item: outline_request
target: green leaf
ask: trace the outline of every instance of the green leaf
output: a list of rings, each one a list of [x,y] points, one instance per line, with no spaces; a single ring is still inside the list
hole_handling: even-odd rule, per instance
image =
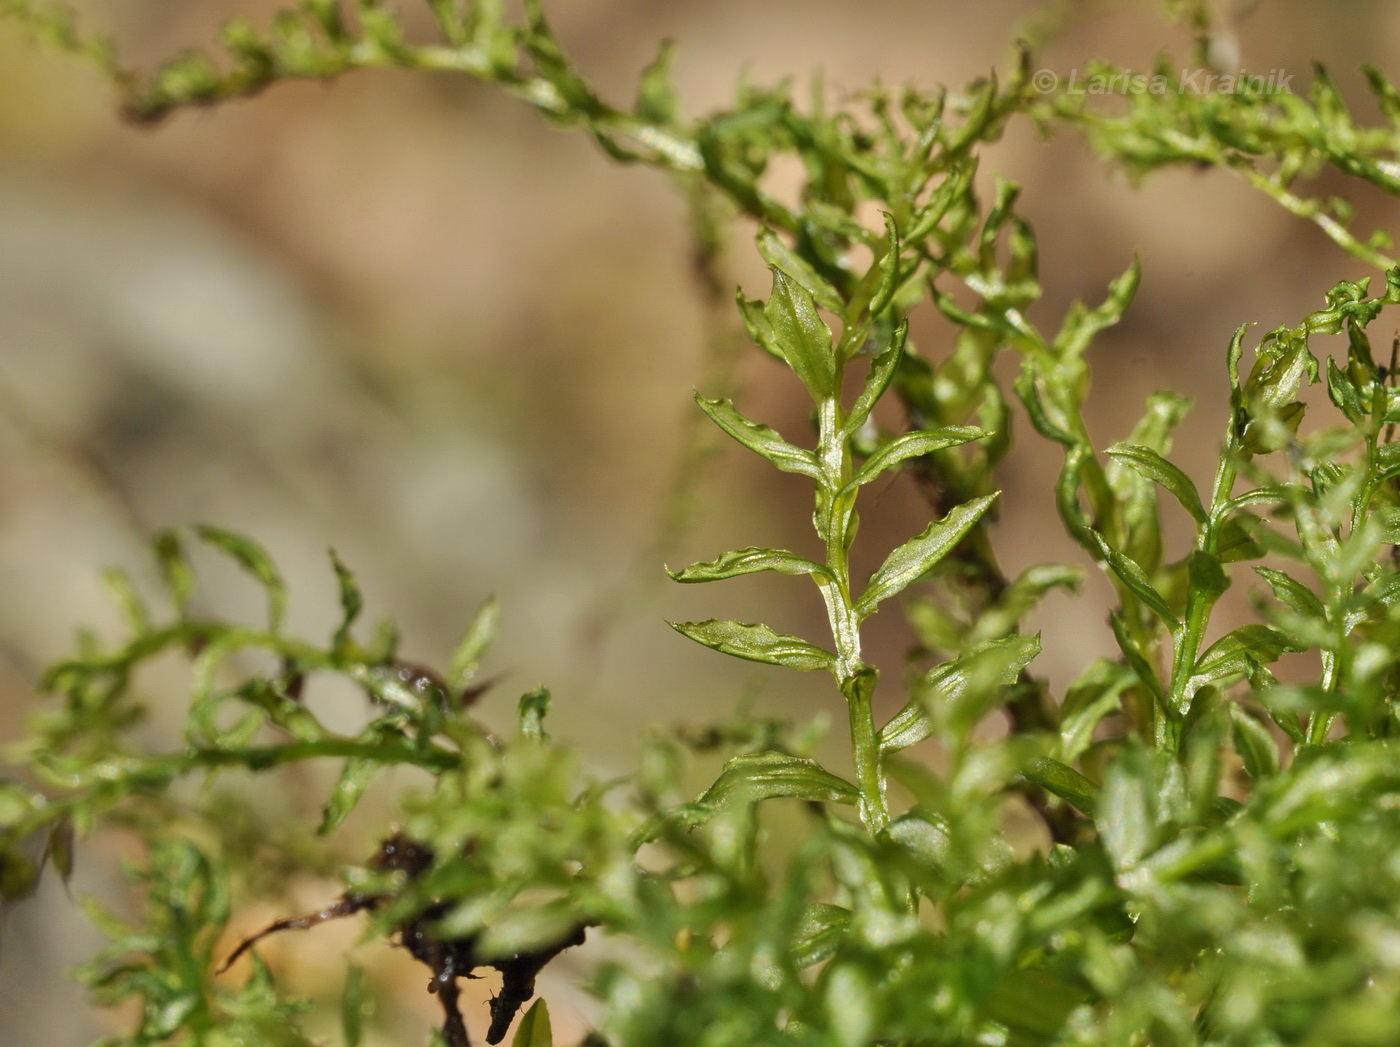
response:
[[[1237,628],[1216,642],[1201,655],[1186,686],[1187,700],[1206,684],[1216,684],[1248,672],[1251,666],[1271,663],[1284,653],[1300,650],[1295,642],[1276,629],[1261,624],[1252,624]]]
[[[161,533],[154,541],[153,547],[161,573],[170,591],[178,613],[183,615],[194,590],[195,578],[178,533],[172,529]]]
[[[999,639],[1015,631],[1026,614],[1052,589],[1061,588],[1075,593],[1083,581],[1084,573],[1080,568],[1057,564],[1032,565],[1007,586],[992,606],[977,619],[973,632],[974,639],[981,640]]]
[[[814,903],[807,907],[798,923],[790,951],[792,961],[800,971],[831,958],[845,938],[852,919],[851,910],[829,903]]]
[[[1320,623],[1326,621],[1326,612],[1320,600],[1307,586],[1280,570],[1255,565],[1254,571],[1269,584],[1276,598],[1299,616]]]
[[[1235,702],[1228,702],[1227,707],[1233,730],[1234,747],[1243,760],[1246,773],[1256,781],[1278,774],[1281,762],[1278,746],[1270,729]]]
[[[1138,645],[1122,616],[1115,612],[1110,612],[1109,618],[1110,626],[1116,641],[1128,664],[1143,685],[1164,710],[1168,709],[1162,683],[1147,656]]]
[[[240,18],[235,18],[224,24],[220,31],[220,41],[234,59],[234,66],[246,75],[254,79],[267,76],[273,64],[273,57],[266,42],[262,40],[249,22]]]
[[[520,697],[518,708],[519,731],[522,737],[539,742],[546,740],[548,736],[544,729],[544,721],[549,711],[552,699],[550,690],[542,686]]]
[[[947,819],[916,807],[893,821],[884,834],[926,868],[942,872],[950,863],[953,846]]]
[[[52,864],[64,885],[68,885],[72,876],[75,860],[75,830],[72,818],[65,816],[54,822],[49,828],[44,850],[44,860]]]
[[[781,470],[801,474],[815,479],[820,476],[819,466],[813,453],[789,443],[770,427],[752,422],[741,414],[728,399],[708,400],[697,394],[696,401],[704,412],[726,433],[738,442],[772,463]]]
[[[391,617],[385,616],[377,621],[369,643],[364,647],[363,662],[372,665],[380,665],[393,661],[396,655],[400,638],[396,624]]]
[[[587,84],[574,69],[563,52],[553,31],[544,17],[538,0],[525,0],[524,7],[529,33],[522,35],[522,43],[542,76],[559,92],[567,106],[566,116],[577,121],[582,114],[597,111],[598,103]]]
[[[859,796],[856,786],[822,767],[813,760],[774,751],[740,755],[728,761],[715,782],[698,801],[702,806],[719,809],[738,804],[747,805],[774,798],[793,798],[819,802],[853,804]]]
[[[776,360],[786,364],[786,360],[764,310],[764,305],[761,301],[747,297],[740,289],[735,297],[746,331],[753,342]]]
[[[903,461],[983,438],[988,435],[984,430],[969,426],[946,426],[938,429],[907,432],[880,447],[864,464],[842,491],[843,495],[862,485],[870,482]]]
[[[1059,421],[1052,419],[1041,396],[1039,383],[1040,376],[1036,367],[1027,360],[1013,385],[1013,389],[1025,408],[1035,430],[1046,438],[1068,448],[1075,446],[1078,441]]]
[[[640,119],[654,124],[665,125],[674,122],[680,114],[679,98],[670,77],[675,53],[674,43],[670,40],[663,40],[656,57],[643,71],[638,90],[634,111]]]
[[[1029,1044],[1051,1043],[1060,1038],[1070,1014],[1078,1007],[1091,1003],[1092,997],[1080,980],[1068,981],[1051,970],[1038,967],[1011,969],[998,980],[994,991],[985,1004],[987,1014],[994,1020],[1007,1027],[1012,1034],[1006,1043]]]
[[[450,660],[446,681],[453,694],[459,694],[477,673],[481,659],[494,640],[498,630],[500,614],[500,604],[495,596],[489,596],[478,608]]]
[[[1394,507],[1382,507],[1373,509],[1370,519],[1371,525],[1374,529],[1377,540],[1383,544],[1392,545],[1400,545],[1400,508]]]
[[[1318,376],[1318,362],[1310,352],[1306,338],[1285,328],[1268,335],[1256,350],[1256,361],[1242,389],[1248,398],[1252,394],[1262,405],[1287,410],[1290,418],[1295,414],[1301,415],[1301,405],[1295,402],[1304,380],[1316,381]]]
[[[368,1010],[364,992],[364,971],[361,966],[352,963],[348,965],[340,1006],[343,1047],[359,1047],[362,1042],[364,1021]]]
[[[0,833],[13,830],[33,817],[46,803],[42,795],[21,783],[5,777],[0,777]]]
[[[358,15],[363,37],[374,44],[387,56],[400,57],[404,48],[404,27],[397,12],[382,0],[359,0]]]
[[[799,282],[772,265],[773,287],[765,312],[778,347],[789,365],[803,382],[815,400],[820,401],[834,395],[836,370],[831,331],[818,314],[812,297]]]
[[[1189,589],[1199,597],[1213,601],[1230,588],[1230,578],[1217,558],[1202,550],[1192,550],[1187,562],[1187,582]]]
[[[785,273],[799,284],[812,298],[821,307],[839,314],[844,310],[844,304],[836,289],[804,259],[798,255],[771,230],[765,228],[758,234],[757,243],[759,253],[774,271]]]
[[[879,732],[878,742],[881,752],[895,752],[930,737],[939,726],[956,716],[969,726],[978,719],[989,702],[997,697],[1000,690],[1014,682],[1041,650],[1039,637],[1014,636],[983,644],[929,671],[914,685],[912,698]]]
[[[1261,400],[1256,410],[1244,427],[1240,450],[1247,455],[1261,455],[1281,451],[1294,440],[1308,406],[1301,402],[1294,402],[1276,408]]]
[[[1370,413],[1366,404],[1362,402],[1361,394],[1345,372],[1338,368],[1334,360],[1328,358],[1326,362],[1326,379],[1329,398],[1355,427],[1361,425]]]
[[[1056,504],[1062,520],[1069,535],[1088,549],[1094,544],[1090,534],[1090,524],[1080,500],[1080,491],[1086,463],[1092,463],[1094,459],[1091,451],[1083,445],[1069,445],[1066,450],[1063,469],[1056,485]]]
[[[1107,453],[1112,457],[1127,464],[1146,479],[1167,489],[1198,522],[1204,524],[1208,518],[1194,483],[1176,466],[1150,447],[1138,444],[1120,444],[1110,447]]]
[[[1130,869],[1157,847],[1165,808],[1171,806],[1171,798],[1159,795],[1163,767],[1169,757],[1164,753],[1149,754],[1136,745],[1126,750],[1107,768],[1103,787],[1094,801],[1095,819],[1103,845],[1119,870]]]
[[[341,621],[334,634],[332,642],[332,650],[342,654],[350,645],[350,632],[353,624],[363,609],[363,598],[352,573],[347,569],[333,549],[329,553],[337,580],[342,614]]]
[[[1163,598],[1151,584],[1141,567],[1130,558],[1112,548],[1098,531],[1090,527],[1086,533],[1095,546],[1100,558],[1132,594],[1162,620],[1169,628],[1176,629],[1180,623]]]
[[[492,71],[499,75],[508,75],[514,72],[519,62],[518,34],[513,26],[506,24],[503,0],[475,0],[470,6],[470,44],[488,57]],[[449,0],[455,4],[461,0]]]
[[[107,589],[119,606],[122,616],[131,632],[139,637],[150,630],[150,615],[129,574],[118,569],[111,569],[103,573],[103,581]]]
[[[335,785],[325,806],[317,834],[322,836],[329,835],[339,828],[358,804],[374,778],[382,768],[381,764],[372,758],[352,757],[345,761],[341,774]]]
[[[1021,772],[1025,778],[1064,800],[1086,815],[1094,815],[1098,805],[1099,787],[1080,772],[1062,762],[1046,757],[1038,757],[1029,762]]]
[[[859,618],[863,618],[873,613],[880,602],[900,592],[944,559],[990,508],[997,495],[992,494],[962,504],[951,510],[942,520],[932,523],[924,532],[895,549],[871,577],[865,590],[853,609]]]
[[[1131,267],[1111,283],[1105,300],[1094,309],[1087,309],[1078,303],[1079,308],[1072,310],[1054,341],[1053,349],[1060,360],[1073,360],[1081,356],[1099,333],[1119,322],[1136,293],[1141,278],[1141,259],[1135,256]]]
[[[919,595],[908,598],[904,603],[905,614],[922,647],[932,652],[940,652],[952,655],[967,646],[971,628],[941,600],[930,596]]]
[[[835,1047],[864,1047],[872,1042],[879,1017],[876,1011],[876,978],[874,972],[852,962],[843,963],[839,961],[823,970],[823,979],[817,983],[830,1035],[826,1042]]]
[[[893,330],[889,346],[877,355],[872,362],[862,390],[847,417],[843,430],[848,436],[856,432],[867,422],[876,403],[883,397],[897,370],[904,353],[908,329],[908,321],[903,321]]]
[[[553,1047],[552,1029],[547,1004],[543,998],[539,998],[529,1008],[520,1020],[511,1047]]]
[[[1361,592],[1367,601],[1375,600],[1386,607],[1392,607],[1400,602],[1400,573],[1393,573],[1387,572],[1382,574]]]
[[[882,212],[885,225],[885,240],[884,249],[876,268],[878,279],[867,308],[870,317],[876,317],[889,307],[899,285],[899,266],[900,258],[899,239],[895,221],[892,215],[887,212]]]
[[[337,42],[346,39],[347,33],[341,7],[340,0],[301,0],[302,9],[312,18],[330,41]]]
[[[571,905],[564,901],[554,901],[549,903],[527,906],[511,906],[493,914],[479,936],[477,947],[482,958],[509,959],[523,953],[527,954],[559,945],[577,932],[578,918]]]
[[[708,620],[699,622],[670,622],[672,628],[695,641],[720,652],[744,659],[808,671],[830,669],[837,663],[834,655],[797,637],[776,633],[766,625],[717,620]]]
[[[195,531],[202,540],[229,556],[263,585],[267,592],[269,604],[269,629],[275,633],[280,629],[286,605],[286,589],[280,574],[269,556],[258,544],[243,536],[209,525],[198,525]]]
[[[1062,761],[1074,761],[1092,745],[1098,724],[1106,717],[1120,711],[1123,705],[1122,693],[1136,682],[1138,676],[1131,668],[1115,661],[1099,658],[1068,689],[1059,712],[1059,743],[1056,756]]]
[[[1221,528],[1216,542],[1217,556],[1221,563],[1230,563],[1261,558],[1266,552],[1255,532],[1263,527],[1262,521],[1254,514],[1246,512],[1240,512],[1227,519]]]
[[[829,571],[821,565],[786,551],[752,547],[724,553],[714,560],[690,565],[677,572],[666,571],[674,581],[685,583],[706,582],[766,571],[772,571],[788,575],[816,574],[825,577],[830,577]]]

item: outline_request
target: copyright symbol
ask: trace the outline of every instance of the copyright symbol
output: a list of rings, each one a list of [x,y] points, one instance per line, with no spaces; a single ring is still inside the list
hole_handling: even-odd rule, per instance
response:
[[[1052,92],[1058,87],[1059,77],[1054,71],[1047,69],[1040,69],[1034,73],[1031,79],[1032,87],[1038,92],[1044,94]]]

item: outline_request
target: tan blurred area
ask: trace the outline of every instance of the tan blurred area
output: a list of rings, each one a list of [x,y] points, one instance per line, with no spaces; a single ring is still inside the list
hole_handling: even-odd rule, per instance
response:
[[[410,659],[442,664],[479,601],[494,592],[504,604],[502,632],[487,669],[503,678],[482,706],[483,719],[508,725],[516,695],[544,681],[555,691],[554,733],[572,740],[604,774],[625,771],[647,726],[721,717],[745,700],[765,715],[839,714],[829,682],[721,659],[672,633],[662,620],[734,615],[820,636],[820,606],[806,586],[770,576],[698,590],[669,585],[661,569],[748,544],[809,548],[807,490],[728,446],[695,467],[693,388],[717,380],[734,327],[728,306],[706,306],[681,193],[657,172],[612,164],[582,134],[557,132],[527,108],[469,80],[387,72],[275,88],[255,99],[177,115],[151,129],[122,122],[109,89],[90,71],[0,22],[0,687],[0,741],[19,738],[42,666],[69,650],[78,625],[117,635],[99,573],[115,564],[152,583],[144,543],[164,527],[202,521],[251,534],[277,557],[292,591],[292,626],[321,638],[338,611],[328,546],[358,573],[372,615],[393,615]],[[1024,184],[1023,207],[1040,234],[1046,327],[1077,297],[1092,299],[1141,252],[1144,284],[1127,322],[1097,344],[1093,421],[1101,447],[1124,437],[1149,391],[1175,388],[1198,402],[1177,443],[1177,461],[1205,484],[1225,412],[1223,350],[1236,324],[1297,322],[1337,280],[1368,275],[1314,229],[1222,174],[1179,170],[1132,189],[1066,131],[1049,142],[1017,124],[982,165]],[[821,71],[833,93],[882,82],[958,85],[1008,62],[1017,25],[1042,6],[1027,1],[921,2],[556,0],[546,5],[568,50],[609,97],[624,101],[663,37],[677,40],[676,82],[689,112],[723,106],[742,72],[759,83]],[[7,916],[0,955],[0,1047],[64,1047],[89,1043],[104,1027],[61,972],[96,942],[62,888],[51,884]],[[1304,87],[1314,58],[1326,61],[1361,115],[1372,113],[1356,66],[1367,60],[1395,75],[1400,9],[1389,3],[1261,2],[1237,13],[1238,61],[1251,71],[1286,70]],[[268,17],[274,0],[104,0],[76,5],[142,65],[212,38],[226,16]],[[1098,55],[1144,71],[1162,47],[1185,55],[1187,40],[1147,3],[1076,4],[1036,64],[1064,71]],[[1060,540],[1050,492],[1060,462],[1017,422],[1027,444],[1006,466],[999,533],[1008,570],[1058,558],[1093,568]],[[1053,597],[1031,625],[1045,631],[1040,669],[1059,685],[1113,645],[1104,622],[1107,586],[1094,576],[1079,598]],[[740,408],[796,437],[806,425],[803,393],[755,352],[736,364]],[[872,491],[859,541],[871,561],[926,524],[928,507],[897,483]],[[257,614],[256,593],[234,574],[211,566],[200,605],[226,615]],[[871,623],[892,709],[907,632],[896,611]],[[746,229],[734,230],[727,278],[766,293]],[[950,342],[946,323],[919,315],[913,336],[935,358]],[[392,1043],[421,1043],[436,1010],[424,995],[406,1032]],[[1360,199],[1359,227],[1396,226],[1393,206]],[[80,851],[79,893],[111,876]],[[560,987],[559,1028],[586,1005]]]

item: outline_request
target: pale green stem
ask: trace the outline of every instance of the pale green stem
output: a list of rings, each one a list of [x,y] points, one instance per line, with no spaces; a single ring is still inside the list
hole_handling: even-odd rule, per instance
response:
[[[877,733],[874,722],[872,701],[873,683],[864,687],[859,680],[843,681],[842,688],[848,707],[852,746],[858,785],[860,789],[860,810],[863,823],[872,834],[879,834],[889,825],[889,816],[881,768]]]
[[[1176,646],[1169,699],[1178,715],[1183,717],[1187,714],[1192,696],[1189,692],[1190,679],[1202,646],[1212,610],[1219,597],[1218,593],[1192,586],[1189,591],[1184,621]],[[1208,516],[1198,533],[1196,550],[1213,557],[1216,553],[1225,504],[1229,501],[1236,479],[1235,444],[1232,425],[1214,482]]]
[[[853,758],[859,791],[861,820],[871,834],[880,833],[889,823],[872,703],[873,673],[861,660],[859,621],[851,594],[848,556],[857,490],[847,489],[853,472],[849,436],[843,431],[844,415],[838,398],[826,397],[819,405],[817,453],[821,475],[813,524],[826,546],[826,565],[829,575],[818,583],[827,611],[837,657],[834,671],[848,707]]]

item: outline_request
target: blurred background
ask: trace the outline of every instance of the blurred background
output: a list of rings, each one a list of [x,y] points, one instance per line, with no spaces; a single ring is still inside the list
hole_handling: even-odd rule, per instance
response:
[[[67,653],[79,625],[116,635],[99,572],[116,564],[151,582],[145,544],[157,529],[199,521],[249,533],[271,550],[289,580],[293,627],[324,638],[338,614],[328,546],[358,573],[371,613],[394,616],[410,659],[443,664],[475,607],[492,592],[504,603],[501,637],[486,667],[504,679],[481,707],[484,720],[508,724],[516,695],[544,681],[555,690],[554,733],[573,740],[602,774],[627,769],[647,728],[723,716],[743,704],[767,716],[839,713],[828,681],[722,659],[673,634],[663,620],[758,615],[779,629],[821,636],[821,606],[808,585],[770,576],[702,589],[669,585],[661,569],[754,543],[809,549],[807,487],[704,433],[690,398],[732,369],[741,408],[796,438],[806,429],[805,393],[758,352],[735,350],[732,310],[710,305],[694,270],[685,198],[659,173],[612,164],[584,136],[551,130],[534,111],[464,79],[384,72],[275,88],[255,100],[178,114],[152,129],[123,123],[109,88],[80,63],[45,52],[16,27],[0,24],[0,592],[0,742],[20,737],[43,665]],[[1141,252],[1145,281],[1127,322],[1096,344],[1093,426],[1100,447],[1124,437],[1149,391],[1170,387],[1197,400],[1175,458],[1204,485],[1225,416],[1224,348],[1236,324],[1297,322],[1337,280],[1369,275],[1316,231],[1221,173],[1170,172],[1135,190],[1093,158],[1073,133],[1045,141],[1019,123],[982,163],[1024,184],[1023,207],[1040,234],[1047,327],[1074,297],[1092,299]],[[688,112],[724,106],[742,72],[758,83],[822,71],[833,93],[872,82],[959,85],[1007,62],[1018,24],[1046,7],[1028,0],[886,2],[563,0],[546,5],[567,50],[607,97],[625,101],[662,38],[677,40],[676,81]],[[85,1045],[107,1028],[61,971],[93,949],[94,934],[53,883],[7,916],[0,960],[0,1041],[7,1047]],[[1252,72],[1287,71],[1304,88],[1314,59],[1327,63],[1362,117],[1373,113],[1356,66],[1387,63],[1400,41],[1400,6],[1363,0],[1263,2],[1235,10],[1240,63]],[[228,16],[269,17],[274,0],[97,0],[76,6],[141,66],[211,39]],[[1036,62],[1064,72],[1095,55],[1144,71],[1164,46],[1186,55],[1188,40],[1145,3],[1061,5],[1075,14]],[[1007,571],[1054,559],[1093,567],[1058,535],[1050,493],[1060,464],[1057,452],[1027,440],[1005,467],[999,536]],[[1046,634],[1037,669],[1060,686],[1113,644],[1104,621],[1107,586],[1094,572],[1080,597],[1052,597],[1031,624]],[[860,538],[881,553],[925,526],[928,507],[898,482],[872,490]],[[232,573],[210,568],[200,603],[227,615],[256,613],[257,593]],[[764,273],[741,228],[726,252],[727,280],[766,296]],[[437,1012],[402,956],[393,967],[414,995],[401,1044],[418,1043]],[[872,620],[874,660],[894,667],[911,638],[897,611]],[[919,350],[936,358],[949,344],[947,325],[921,315],[913,328]],[[1396,224],[1384,201],[1362,200],[1360,229]],[[585,1005],[546,981],[561,1026]],[[79,892],[111,875],[80,853]],[[329,880],[298,897],[314,908],[338,888]]]

